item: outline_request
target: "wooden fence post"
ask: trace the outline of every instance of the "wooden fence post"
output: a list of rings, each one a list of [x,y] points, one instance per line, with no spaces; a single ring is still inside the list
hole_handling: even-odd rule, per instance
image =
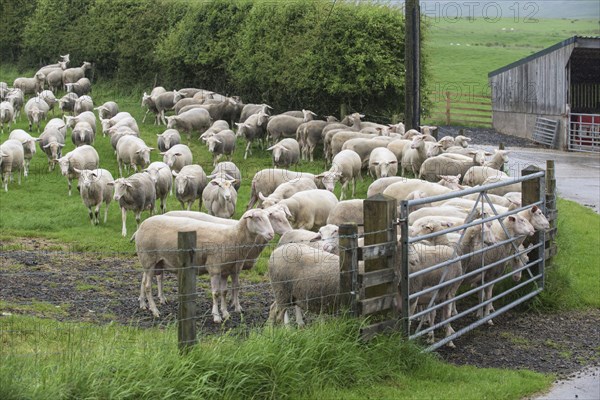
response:
[[[347,107],[345,103],[342,103],[340,106],[340,121],[341,121],[346,117],[347,113]]]
[[[550,259],[555,255],[557,250],[556,245],[554,242],[557,232],[557,221],[558,217],[557,208],[556,187],[555,168],[554,160],[546,160],[546,199],[545,212],[551,227],[546,234],[546,259]]]
[[[197,273],[196,268],[193,264],[194,250],[196,246],[196,231],[178,232],[178,257],[180,267],[178,271],[178,291],[179,295],[178,318],[178,342],[179,348],[182,353],[187,353],[191,347],[195,345],[197,341],[196,336],[196,326],[195,322],[196,310],[196,277]]]
[[[522,182],[522,205],[525,206],[539,201],[545,198],[544,182],[544,178],[539,178]],[[537,269],[533,275],[537,275],[543,271],[544,259],[545,255],[544,248],[543,246],[531,250],[528,254],[530,260],[542,260],[530,268]],[[521,176],[527,176],[544,170],[533,165],[529,165],[521,171]],[[540,235],[545,234],[542,232],[536,232],[532,237],[528,238],[524,245],[528,241],[535,244],[540,242]],[[543,287],[544,284],[543,279],[540,286]]]
[[[343,224],[339,226],[339,243],[340,281],[341,305],[350,309],[351,314],[355,316],[357,312],[356,307],[356,298],[358,266],[358,230],[356,224]]]

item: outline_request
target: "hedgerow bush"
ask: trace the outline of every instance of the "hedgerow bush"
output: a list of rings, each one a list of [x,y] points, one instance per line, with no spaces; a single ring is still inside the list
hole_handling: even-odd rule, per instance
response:
[[[71,53],[72,65],[78,65],[84,60],[94,62],[94,75],[132,86],[142,84],[149,88],[155,83],[169,88],[200,87],[231,95],[240,95],[245,102],[266,102],[278,110],[308,108],[318,113],[338,115],[341,105],[345,110],[365,112],[371,119],[386,120],[403,112],[404,96],[404,20],[401,7],[367,2],[333,2],[325,0],[304,1],[240,0],[187,1],[174,0],[38,0],[25,26],[19,43],[3,43],[2,47],[21,49],[19,58],[22,65],[35,66],[56,61],[58,54]],[[427,67],[423,61],[422,83],[426,83]]]

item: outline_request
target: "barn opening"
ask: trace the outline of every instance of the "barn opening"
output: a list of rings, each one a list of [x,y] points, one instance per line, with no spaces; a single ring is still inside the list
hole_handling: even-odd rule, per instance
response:
[[[571,151],[600,152],[600,37],[587,37],[575,36],[492,72],[488,74],[492,95],[493,127],[499,132],[531,139],[552,147]]]

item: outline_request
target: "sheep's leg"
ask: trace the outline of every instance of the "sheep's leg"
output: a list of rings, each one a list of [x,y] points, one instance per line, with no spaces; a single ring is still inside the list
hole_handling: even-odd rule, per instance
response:
[[[279,308],[276,301],[275,301],[271,304],[270,308],[269,315],[267,322],[270,325],[274,325],[276,321],[277,313],[278,315]]]
[[[92,207],[88,207],[88,213],[92,227],[93,226],[95,225],[94,216],[94,212],[92,211]]]
[[[136,227],[136,229],[139,229],[139,227],[141,220],[141,210],[135,213]],[[151,214],[152,212],[152,211],[154,207],[151,208]]]
[[[191,211],[192,202],[190,200],[189,202],[188,200],[187,205],[186,207],[187,211]]]
[[[147,298],[149,308],[152,312],[154,316],[158,318],[160,315],[160,313],[157,308],[155,303],[151,292],[152,288],[152,272],[148,271],[150,272],[147,273],[144,290],[145,289],[146,300]]]
[[[10,172],[5,172],[3,176],[2,182],[3,180],[4,188],[5,192],[8,192],[8,187],[7,189],[9,177]]]
[[[66,178],[68,179],[68,195],[71,196],[72,194],[72,183],[70,178]]]
[[[235,272],[237,273],[232,274],[232,305],[234,308],[235,312],[239,312],[240,313],[243,311],[241,305],[239,301],[239,272]],[[240,265],[239,269],[240,271],[243,265]]]
[[[482,304],[485,299],[485,289],[482,289],[478,292],[479,304]],[[484,313],[484,310],[485,306],[481,306],[477,311],[476,315],[478,319],[479,318],[483,317]]]
[[[488,300],[492,298],[493,294],[493,286],[495,285],[491,285],[486,288],[486,300]],[[489,316],[491,312],[492,307],[493,309],[492,303],[486,304],[484,316]],[[492,319],[487,320],[488,325],[489,325],[493,326],[494,324]]]
[[[283,322],[286,327],[289,327],[290,321],[289,316],[287,310],[287,308],[285,308],[282,310],[283,318]]]
[[[24,176],[27,177],[28,177],[29,169],[29,165],[30,161],[29,159],[25,159],[24,162]]]
[[[100,207],[102,203],[99,203],[95,208],[95,221],[94,219],[95,225],[99,225],[99,219]]]
[[[220,295],[220,275],[216,274],[211,276],[210,280],[211,282],[211,291],[213,303],[212,308],[212,314],[214,323],[221,323],[222,319],[219,312],[218,303]]]
[[[157,274],[156,275],[158,292],[158,296],[160,304],[166,304],[167,300],[164,295],[163,290],[163,282],[164,272],[162,272]]]
[[[303,313],[301,307],[297,305],[294,306],[295,310],[295,316],[297,324],[299,328],[303,328],[305,325],[305,323],[303,319]]]
[[[219,278],[220,278],[219,282],[220,286],[219,287],[221,295],[220,298],[221,302],[220,300],[221,313],[223,317],[225,320],[229,319],[230,315],[227,309],[227,299],[226,301],[227,293],[227,276],[220,275]]]
[[[150,111],[151,110],[147,109],[142,120],[142,123],[144,123],[148,114]]]
[[[252,154],[251,150],[251,146],[252,142],[248,140],[247,145],[245,150],[244,159],[247,159],[248,154]]]
[[[149,271],[144,271],[142,275],[141,285],[140,290],[139,303],[140,309],[147,309],[148,307],[146,303],[145,288],[145,283],[148,276],[151,272]]]
[[[123,207],[121,208],[122,220],[122,235],[124,238],[127,234],[126,221],[126,216],[127,210]]]
[[[108,213],[109,203],[106,203],[105,205],[104,222],[106,225],[107,221]]]
[[[455,303],[452,303],[445,306],[444,305],[443,314],[443,320],[445,321],[450,318],[450,317],[452,313],[452,305]],[[445,329],[445,337],[448,337],[455,333],[455,332],[450,323],[447,323]],[[446,345],[451,348],[455,348],[456,347],[453,342],[454,341],[449,341]]]

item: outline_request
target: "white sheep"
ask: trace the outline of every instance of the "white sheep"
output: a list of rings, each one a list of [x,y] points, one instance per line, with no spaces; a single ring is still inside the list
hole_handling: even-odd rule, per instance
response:
[[[93,111],[94,106],[92,98],[89,96],[85,95],[80,97],[75,100],[74,107],[73,109],[74,115],[78,115],[86,111]]]
[[[207,177],[203,169],[200,165],[186,165],[178,173],[174,171],[172,173],[175,177],[175,190],[176,196],[182,207],[182,209],[186,208],[187,203],[187,211],[190,211],[192,204],[199,198],[199,210],[201,210],[202,204],[202,195],[207,185]]]
[[[27,177],[29,172],[29,167],[31,160],[36,152],[35,144],[39,139],[34,138],[24,131],[25,130],[17,129],[10,132],[9,139],[17,140],[22,143],[23,148],[24,152],[24,176]]]
[[[268,148],[267,147],[267,151],[272,151],[272,159],[274,167],[289,167],[292,165],[297,165],[299,161],[300,157],[300,148],[299,144],[295,139],[291,138],[284,138],[274,145]]]
[[[394,183],[406,181],[408,179],[404,177],[394,176],[392,177],[380,178],[374,181],[369,186],[367,192],[367,197],[371,197],[378,194],[382,193],[387,187]]]
[[[252,207],[260,200],[259,193],[263,193],[263,196],[268,196],[275,191],[275,190],[280,184],[291,181],[295,179],[306,177],[315,180],[315,175],[310,173],[293,171],[285,169],[280,169],[271,168],[258,171],[253,177],[251,185],[251,195],[246,209],[250,209]]]
[[[39,97],[35,97],[28,100],[24,107],[24,110],[29,122],[29,131],[32,131],[32,125],[37,124],[38,128],[38,132],[40,132],[40,125],[42,120],[46,118],[49,108],[48,104],[44,100]]]
[[[212,179],[219,177],[229,179],[233,179],[236,181],[233,185],[236,191],[240,188],[242,180],[241,172],[237,166],[232,162],[228,161],[218,163],[213,170],[207,178]]]
[[[96,107],[95,110],[98,111],[98,115],[100,119],[109,119],[115,116],[119,113],[119,108],[117,103],[113,101],[110,101],[106,102],[100,106]]]
[[[357,224],[359,233],[364,231],[363,224],[364,226],[363,202],[362,198],[350,200],[340,201],[331,211],[327,219],[327,224],[340,225],[353,223]]]
[[[77,123],[73,129],[71,138],[74,145],[77,147],[85,144],[90,145],[94,144],[95,137],[94,132],[90,124],[86,121],[82,121]]]
[[[384,178],[390,176],[394,176],[397,174],[398,164],[397,158],[391,151],[384,147],[374,148],[369,157],[369,172],[374,179]]]
[[[8,184],[11,179],[14,172],[18,172],[18,183],[21,184],[21,173],[24,169],[24,152],[23,147],[20,141],[13,139],[9,139],[0,145],[0,169],[5,192],[8,192]]]
[[[78,187],[83,203],[88,209],[89,218],[92,225],[99,225],[99,211],[102,203],[105,203],[104,222],[107,223],[108,209],[113,196],[113,192],[112,187],[107,183],[113,181],[113,177],[109,171],[105,169],[83,170],[73,169],[79,176]]]
[[[146,168],[150,163],[150,152],[155,149],[147,146],[143,140],[133,135],[124,135],[118,142],[116,148],[117,156],[117,160],[119,168],[119,173],[122,178],[123,174],[123,165],[128,170],[130,166],[136,172],[138,171],[138,167],[142,169]]]
[[[87,62],[84,62],[81,67],[70,68],[63,70],[63,84],[65,87],[67,83],[75,83],[80,79],[85,77],[85,71],[92,68],[91,63]]]
[[[457,154],[450,154],[446,153],[426,159],[421,166],[419,173],[419,178],[429,181],[434,182],[438,181],[442,175],[458,175],[462,176],[473,166],[481,166],[485,161],[485,152],[480,150],[478,151],[469,151],[470,157]]]
[[[161,134],[157,134],[157,146],[160,152],[165,152],[169,150],[173,146],[181,143],[181,137],[178,131],[174,129],[167,129]]]
[[[160,216],[154,216],[144,221],[135,234],[136,250],[144,271],[142,279],[140,298],[140,308],[148,307],[157,318],[160,314],[153,299],[151,288],[152,278],[156,270],[163,271],[175,271],[180,267],[179,254],[173,249],[177,249],[178,232],[194,231],[198,234],[192,264],[205,269],[211,277],[211,289],[213,300],[212,313],[214,323],[220,323],[229,317],[226,299],[227,278],[232,275],[232,300],[236,312],[243,311],[239,302],[239,274],[254,244],[262,240],[269,241],[273,238],[274,232],[265,210],[255,210],[246,212],[236,225],[228,226],[187,218]],[[226,251],[229,247],[236,251]],[[163,297],[161,303],[166,302]]]
[[[411,171],[416,178],[419,174],[421,166],[427,157],[426,153],[425,140],[425,135],[415,135],[409,149],[403,152],[403,156],[401,162],[401,173],[404,177],[405,170]]]
[[[281,200],[277,205],[287,208],[291,216],[289,218],[290,222],[295,229],[317,230],[321,227],[327,224],[327,219],[332,209],[337,205],[338,201],[337,197],[332,193],[326,190],[316,189],[298,192],[286,199]]]
[[[151,215],[154,213],[156,198],[156,191],[154,183],[149,174],[143,173],[136,173],[127,178],[119,178],[107,184],[114,187],[114,200],[119,202],[122,218],[122,237],[127,236],[126,218],[128,209],[135,213],[136,225],[139,230],[141,218],[141,213],[146,210],[150,210]]]
[[[207,210],[208,214],[224,218],[231,218],[235,212],[235,209],[237,201],[237,192],[233,186],[234,180],[230,180],[222,178],[215,178],[208,183],[204,189],[201,197]]]
[[[171,170],[166,163],[157,161],[150,164],[144,171],[149,174],[152,181],[154,182],[156,194],[156,199],[161,201],[160,202],[161,213],[166,213],[166,203],[167,197],[172,190],[173,183]]]
[[[62,149],[65,145],[65,138],[60,129],[55,126],[49,126],[47,125],[43,133],[39,137],[39,141],[38,143],[41,150],[47,155],[48,161],[48,170],[52,171],[56,165],[56,161],[61,157]],[[63,124],[66,130],[66,125]]]
[[[44,87],[45,75],[41,72],[37,72],[33,78],[18,77],[13,83],[13,87],[21,90],[25,94],[36,94],[41,91]]]
[[[317,189],[314,179],[310,178],[299,178],[286,182],[285,182],[278,186],[273,193],[266,197],[259,191],[259,198],[261,201],[261,208],[267,208],[278,203],[282,200],[290,197],[296,193],[301,191]]]
[[[167,164],[171,169],[173,171],[178,172],[186,165],[192,164],[193,160],[192,152],[188,146],[183,144],[178,144],[173,146],[165,152],[160,153],[163,157],[163,162]]]
[[[68,192],[69,196],[71,196],[72,180],[79,178],[79,174],[74,170],[84,170],[86,169],[91,170],[99,168],[99,156],[96,150],[92,146],[84,145],[76,148],[55,161],[55,162],[59,164],[61,170],[61,174],[67,178],[69,191]]]
[[[343,150],[335,156],[332,161],[332,164],[329,170],[316,176],[316,179],[320,180],[324,187],[332,193],[338,180],[342,185],[340,199],[341,200],[346,199],[348,183],[352,182],[352,197],[355,197],[356,181],[357,177],[362,181],[361,168],[362,163],[360,157],[354,150]]]
[[[230,130],[223,130],[207,138],[204,138],[207,144],[209,150],[213,155],[213,166],[216,166],[218,162],[222,155],[227,155],[230,161],[235,150],[236,141],[236,137],[234,132]]]
[[[15,119],[15,115],[14,108],[10,102],[6,101],[2,101],[0,104],[0,115],[1,133],[4,133],[4,124],[7,122],[8,126],[9,131]]]

